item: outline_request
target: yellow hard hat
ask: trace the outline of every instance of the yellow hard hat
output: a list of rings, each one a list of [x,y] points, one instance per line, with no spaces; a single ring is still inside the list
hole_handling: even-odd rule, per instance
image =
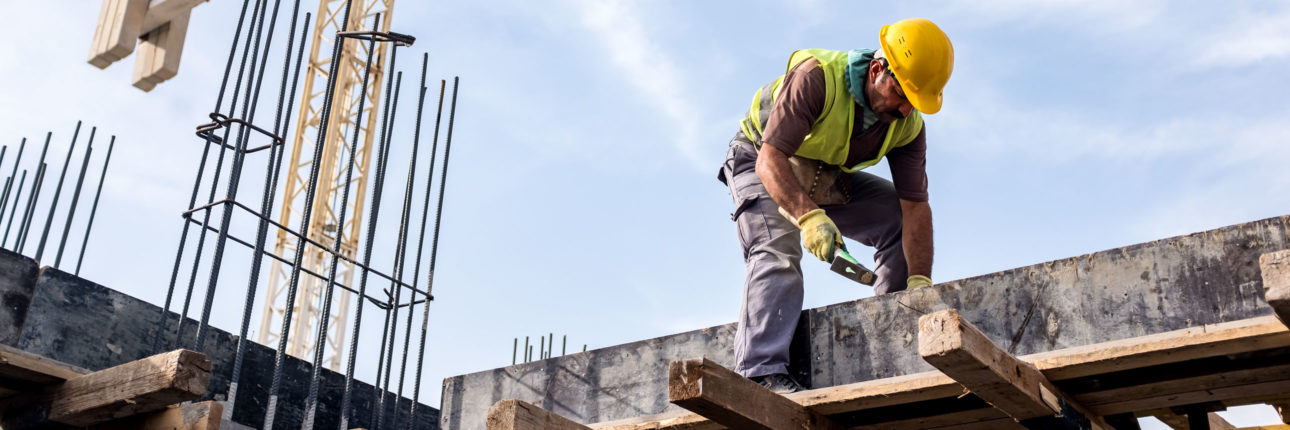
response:
[[[889,69],[892,71],[914,108],[926,114],[933,114],[939,111],[942,105],[942,91],[952,73],[954,60],[953,48],[947,35],[932,22],[921,18],[910,18],[882,27],[880,31],[880,43],[887,60]]]

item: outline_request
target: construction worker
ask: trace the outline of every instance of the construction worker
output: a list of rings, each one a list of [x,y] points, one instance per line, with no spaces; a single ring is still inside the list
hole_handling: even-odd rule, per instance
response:
[[[830,261],[845,237],[876,249],[876,295],[929,286],[933,255],[932,226],[925,169],[926,140],[922,114],[937,113],[942,106],[942,91],[953,69],[953,50],[949,39],[935,24],[916,17],[882,27],[879,33],[880,50],[798,50],[790,56],[786,74],[758,89],[717,177],[728,186],[735,205],[733,216],[746,264],[746,284],[735,340],[735,371],[781,394],[803,389],[788,373],[789,349],[803,304],[802,245],[820,260]],[[893,181],[860,171],[887,157]]]

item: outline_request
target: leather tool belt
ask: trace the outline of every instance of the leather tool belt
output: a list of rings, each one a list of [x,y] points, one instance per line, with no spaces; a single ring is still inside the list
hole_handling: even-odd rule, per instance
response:
[[[789,158],[789,163],[798,182],[811,200],[820,206],[843,204],[850,202],[850,191],[843,171],[838,167],[817,160],[793,156]]]

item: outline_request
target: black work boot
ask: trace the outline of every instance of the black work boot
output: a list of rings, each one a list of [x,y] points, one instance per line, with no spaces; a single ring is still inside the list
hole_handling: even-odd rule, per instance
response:
[[[805,389],[792,378],[787,374],[781,373],[759,376],[748,378],[778,394],[782,395],[802,391]]]

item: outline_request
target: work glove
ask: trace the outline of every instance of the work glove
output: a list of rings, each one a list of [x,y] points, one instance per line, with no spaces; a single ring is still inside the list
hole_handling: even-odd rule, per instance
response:
[[[907,278],[907,290],[912,290],[916,289],[930,286],[933,284],[931,279],[929,277],[922,275],[912,275]]]
[[[828,217],[823,209],[818,208],[808,212],[797,219],[787,216],[793,224],[801,229],[805,247],[814,255],[821,260],[826,262],[831,260],[837,248],[842,245],[842,237],[835,223]],[[787,214],[781,207],[781,212]]]

